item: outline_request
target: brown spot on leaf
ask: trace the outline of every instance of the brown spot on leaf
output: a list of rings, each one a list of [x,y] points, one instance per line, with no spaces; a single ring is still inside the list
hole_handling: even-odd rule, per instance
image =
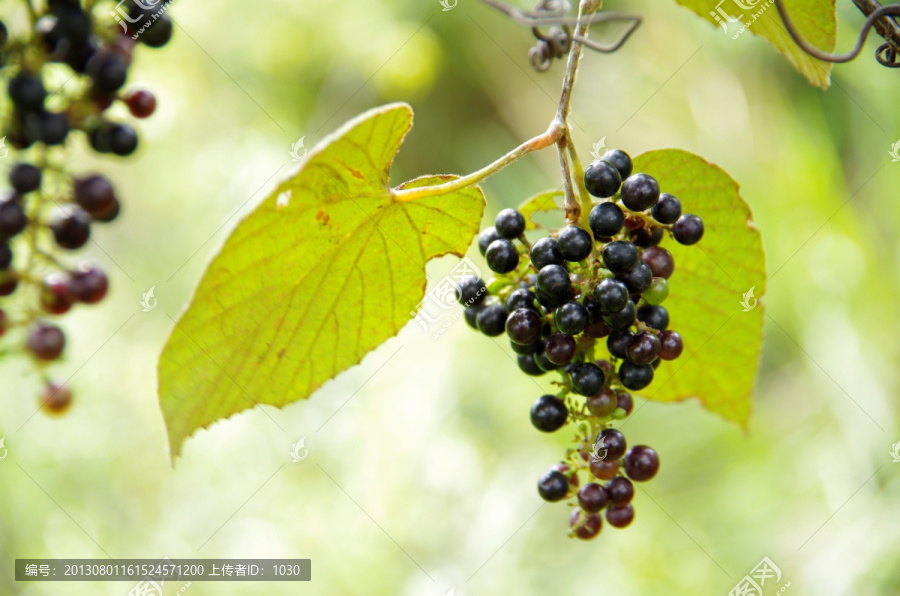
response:
[[[330,216],[321,208],[317,213],[315,217],[317,221],[318,221],[323,225],[328,225],[330,221]]]
[[[284,355],[286,352],[286,348],[282,348],[277,354],[277,358],[281,359]]]

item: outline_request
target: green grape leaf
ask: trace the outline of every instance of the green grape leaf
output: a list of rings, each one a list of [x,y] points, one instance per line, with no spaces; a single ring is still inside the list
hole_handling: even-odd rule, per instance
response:
[[[391,104],[361,114],[309,151],[298,172],[282,184],[236,227],[208,267],[189,306],[175,326],[160,358],[158,369],[160,400],[173,457],[180,454],[184,440],[197,430],[261,403],[279,407],[310,396],[322,384],[360,361],[366,354],[400,331],[423,298],[426,285],[425,265],[430,259],[447,254],[463,256],[479,226],[484,207],[484,195],[478,186],[439,196],[400,202],[390,189],[389,172],[391,164],[412,124],[412,110],[407,104]],[[399,188],[441,183],[454,176],[428,176],[407,183]]]
[[[825,89],[829,87],[832,64],[815,59],[796,45],[787,32],[773,0],[726,0],[717,4],[711,0],[676,0],[677,3],[691,10],[715,26],[718,34],[740,40],[748,31],[767,40],[813,85]],[[836,43],[837,25],[835,0],[783,0],[789,17],[802,37],[823,51],[832,52]],[[736,19],[741,22],[729,22]]]
[[[557,190],[552,190],[541,193],[528,199],[522,203],[517,209],[525,218],[527,231],[539,229],[544,227],[533,219],[537,213],[557,213],[561,209],[556,203],[555,198],[564,196],[564,192]]]
[[[665,247],[672,252],[677,266],[669,281],[671,292],[664,305],[670,312],[671,329],[681,333],[685,348],[681,357],[671,362],[663,362],[657,370],[654,382],[643,394],[650,400],[669,402],[697,396],[706,409],[745,427],[749,422],[752,394],[760,358],[763,338],[764,307],[760,300],[765,293],[767,276],[761,235],[753,223],[751,210],[740,196],[738,184],[722,169],[689,152],[678,150],[658,150],[639,155],[634,161],[634,171],[647,172],[657,179],[662,190],[680,198],[685,212],[699,215],[705,223],[705,235],[698,244],[689,247],[666,241]]]

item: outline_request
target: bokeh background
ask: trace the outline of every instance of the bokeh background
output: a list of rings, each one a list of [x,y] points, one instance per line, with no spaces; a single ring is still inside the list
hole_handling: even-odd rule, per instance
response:
[[[900,595],[900,463],[891,463],[891,445],[900,440],[898,391],[900,259],[900,166],[887,153],[900,134],[900,78],[870,57],[836,68],[828,93],[810,87],[765,41],[748,34],[733,40],[672,1],[621,0],[606,5],[643,14],[646,22],[622,51],[612,55],[586,54],[573,105],[574,136],[584,157],[599,138],[633,153],[680,146],[725,167],[740,183],[765,239],[769,272],[766,338],[749,434],[705,411],[696,403],[643,405],[628,423],[629,441],[653,445],[662,456],[662,473],[635,496],[636,522],[623,532],[608,527],[590,544],[567,538],[567,507],[541,505],[535,480],[565,449],[567,436],[538,436],[527,413],[539,390],[502,351],[458,322],[436,342],[413,325],[302,403],[244,413],[196,434],[171,468],[154,380],[156,359],[173,323],[228,230],[294,168],[287,151],[301,136],[309,148],[346,119],[382,102],[408,100],[416,111],[415,126],[394,167],[395,182],[425,173],[473,171],[546,127],[554,112],[563,65],[539,75],[526,64],[531,33],[474,0],[443,12],[437,0],[176,1],[169,11],[179,26],[168,48],[138,52],[132,82],[155,90],[160,109],[139,127],[143,141],[137,155],[124,161],[90,156],[79,139],[71,167],[109,172],[126,204],[120,221],[96,230],[97,247],[83,251],[110,271],[114,288],[102,308],[78,309],[64,320],[70,337],[67,360],[50,371],[73,386],[75,405],[62,419],[35,413],[39,380],[24,361],[11,356],[0,363],[0,429],[10,456],[0,463],[0,595],[127,595],[130,583],[15,583],[12,559],[28,557],[134,558],[253,557],[312,558],[313,582],[298,584],[194,583],[185,592],[193,595],[284,594],[486,595],[501,594],[725,594],[766,555],[780,567],[786,594]],[[498,210],[559,183],[557,157],[552,150],[528,157],[486,182],[486,226]],[[840,48],[847,47],[862,19],[850,2],[839,0]],[[22,2],[1,1],[3,20],[22,23]],[[290,463],[289,446],[303,436],[309,452],[304,462]],[[159,306],[146,314],[137,302],[154,285]],[[447,257],[428,266],[435,281],[457,261]]]

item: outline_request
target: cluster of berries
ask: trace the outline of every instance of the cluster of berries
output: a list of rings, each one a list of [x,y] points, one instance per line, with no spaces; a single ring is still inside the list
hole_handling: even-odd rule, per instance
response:
[[[153,93],[140,89],[123,92],[136,43],[158,48],[167,43],[172,33],[171,19],[131,2],[126,25],[121,27],[104,12],[99,18],[78,0],[49,0],[44,8],[31,11],[32,26],[20,36],[11,36],[6,24],[0,21],[0,75],[7,83],[8,105],[3,109],[1,157],[7,157],[6,143],[20,154],[7,173],[10,188],[0,192],[0,336],[14,330],[22,330],[20,342],[39,364],[60,359],[66,344],[65,332],[47,317],[66,313],[74,304],[94,304],[103,299],[109,286],[106,274],[87,261],[71,267],[56,258],[59,251],[77,251],[89,241],[92,223],[113,221],[120,213],[120,202],[109,179],[99,174],[71,175],[61,162],[64,147],[76,131],[84,134],[92,150],[128,157],[137,149],[138,136],[133,126],[107,118],[106,112],[118,100],[138,119],[152,115],[157,103]],[[40,402],[50,412],[61,412],[71,404],[71,389],[48,380]],[[66,81],[59,89],[49,94],[44,82],[54,78]]]
[[[611,427],[614,421],[624,419],[634,409],[631,392],[648,388],[661,361],[679,358],[684,346],[679,332],[669,329],[669,313],[664,306],[675,264],[672,254],[659,245],[667,233],[683,246],[697,243],[704,233],[703,222],[697,215],[684,214],[678,197],[660,192],[659,183],[650,175],[632,172],[632,159],[623,151],[612,149],[585,169],[584,186],[597,199],[589,214],[589,230],[572,223],[531,244],[525,237],[526,218],[517,210],[503,209],[496,217],[495,224],[479,234],[479,249],[497,278],[489,283],[477,277],[466,277],[457,284],[457,296],[470,326],[491,337],[507,335],[522,372],[537,377],[556,370],[561,376],[559,395],[542,395],[531,407],[531,421],[539,431],[554,432],[571,422],[577,426],[576,445],[538,483],[539,494],[547,501],[578,500],[571,518],[572,534],[586,540],[598,535],[602,526],[601,511],[605,509],[608,524],[622,528],[633,521],[633,481],[649,481],[659,469],[659,458],[652,448],[638,444],[628,451],[623,433]],[[580,473],[592,480],[581,486]]]

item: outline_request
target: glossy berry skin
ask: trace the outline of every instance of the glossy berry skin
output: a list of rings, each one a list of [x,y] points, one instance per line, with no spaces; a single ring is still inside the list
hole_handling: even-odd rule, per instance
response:
[[[557,265],[547,265],[539,271],[536,281],[536,287],[540,293],[554,301],[557,300],[561,303],[569,299],[572,291],[571,282],[568,271],[564,267]]]
[[[6,241],[0,240],[0,270],[4,270],[9,268],[12,263],[13,257],[13,253],[9,245]]]
[[[498,336],[504,333],[507,316],[507,312],[504,306],[499,304],[492,304],[484,307],[476,316],[476,323],[479,330],[486,335],[492,337]]]
[[[600,158],[601,160],[612,164],[618,171],[622,180],[627,179],[631,174],[633,170],[633,166],[632,161],[628,153],[618,149],[610,149]]]
[[[520,237],[525,232],[526,222],[524,216],[516,210],[507,208],[500,211],[497,215],[495,221],[495,228],[500,238],[513,239]]]
[[[616,241],[608,244],[604,247],[602,254],[603,261],[607,269],[615,273],[623,273],[632,269],[639,262],[639,253],[638,249],[633,243],[624,241]]]
[[[136,132],[131,126],[123,124],[117,124],[111,129],[109,139],[109,145],[111,152],[119,156],[127,156],[133,154],[138,145],[138,137]]]
[[[633,302],[629,300],[624,308],[617,312],[604,315],[603,320],[605,324],[614,330],[619,330],[626,329],[634,324],[637,311]]]
[[[538,492],[542,499],[549,502],[554,502],[559,501],[565,498],[569,489],[569,483],[564,474],[556,470],[550,470],[539,479],[538,486]]]
[[[645,388],[652,382],[654,374],[654,370],[652,366],[648,365],[636,365],[626,360],[620,365],[619,374],[620,381],[625,388],[633,391],[637,391]]]
[[[595,237],[600,238],[608,238],[614,236],[620,232],[624,225],[624,215],[621,209],[614,203],[610,202],[598,203],[593,207],[589,215],[589,224]]]
[[[584,485],[578,492],[578,500],[581,507],[585,512],[594,513],[601,511],[608,504],[608,497],[606,489],[601,485],[592,482]]]
[[[660,191],[658,183],[655,178],[643,173],[636,173],[625,180],[622,185],[621,194],[621,198],[624,205],[632,211],[640,212],[650,208],[656,203],[660,196]]]
[[[570,527],[573,529],[575,536],[582,540],[590,540],[599,535],[602,529],[602,517],[596,513],[585,513],[578,509],[574,509],[570,516]]]
[[[601,312],[608,314],[621,311],[628,304],[630,297],[627,286],[623,282],[610,278],[599,281],[593,291],[593,296],[597,301]]]
[[[620,459],[626,453],[627,445],[624,435],[619,430],[608,428],[601,431],[596,438],[594,448],[594,452],[606,460],[613,461]]]
[[[542,350],[541,352],[534,354],[534,360],[536,365],[543,371],[548,372],[556,370],[562,366],[554,363],[549,360],[546,355]]]
[[[505,325],[506,332],[512,342],[522,345],[532,344],[540,340],[543,324],[543,320],[539,313],[533,309],[515,309],[507,319]]]
[[[631,481],[624,477],[619,476],[606,483],[605,487],[610,505],[621,507],[630,503],[634,495],[634,487]]]
[[[556,265],[561,266],[565,264],[565,260],[556,240],[552,238],[546,237],[540,239],[533,244],[530,256],[532,264],[538,271],[549,265]]]
[[[653,279],[652,270],[645,264],[640,262],[634,267],[628,271],[617,275],[617,279],[623,281],[631,293],[638,294],[642,293],[648,289],[652,283]]]
[[[667,330],[669,323],[669,315],[667,310],[664,306],[650,305],[644,305],[637,311],[637,319],[656,330],[661,332]]]
[[[576,350],[576,341],[571,336],[560,333],[554,333],[545,340],[544,347],[544,352],[548,360],[553,363],[561,366],[569,363],[574,357]]]
[[[628,477],[635,481],[642,482],[652,479],[658,472],[660,464],[658,455],[654,449],[644,445],[636,445],[629,450],[625,457],[625,470]]]
[[[72,250],[82,247],[88,241],[90,234],[90,216],[83,210],[79,208],[72,208],[68,212],[54,219],[50,226],[57,244],[62,248]]]
[[[644,250],[641,256],[641,261],[650,267],[654,277],[659,277],[665,279],[669,279],[673,273],[675,266],[674,259],[670,252],[664,248],[658,247],[651,247]]]
[[[593,249],[593,241],[590,234],[582,228],[570,225],[562,229],[559,234],[557,242],[559,249],[565,260],[572,262],[577,262],[586,259],[591,253]]]
[[[14,199],[9,199],[4,201],[0,202],[0,238],[10,238],[17,235],[23,231],[27,225],[28,221],[23,208],[19,202]]]
[[[99,302],[106,296],[109,284],[107,276],[99,269],[89,265],[82,265],[79,269],[71,273],[67,286],[67,295],[71,300],[87,304],[94,304]]]
[[[599,198],[606,198],[611,197],[617,193],[622,183],[621,175],[614,165],[606,161],[598,160],[591,163],[586,169],[584,175],[584,183],[585,187],[592,196]]]
[[[630,414],[633,410],[633,398],[630,393],[622,390],[616,390],[617,403],[617,407],[621,408],[625,412],[626,416]]]
[[[75,179],[73,187],[74,189],[74,197],[77,204],[90,214],[102,213],[109,209],[117,200],[112,186],[108,179],[99,175],[92,175],[85,177]]]
[[[543,432],[553,432],[564,426],[568,418],[568,411],[564,402],[558,397],[551,395],[543,395],[535,401],[531,409],[531,422],[537,429]]]
[[[150,116],[154,113],[156,106],[156,98],[152,93],[146,90],[137,90],[130,93],[125,97],[125,101],[132,115],[138,118],[146,118]]]
[[[560,332],[569,335],[575,335],[582,332],[587,326],[589,317],[587,309],[576,301],[569,301],[556,309],[555,314],[555,322]]]
[[[468,276],[459,280],[455,289],[455,295],[459,303],[466,307],[478,305],[483,302],[487,295],[487,290],[485,282],[481,278],[474,276]]]
[[[473,329],[478,330],[477,323],[477,316],[483,309],[485,305],[479,305],[466,308],[464,312],[464,317],[468,325]]]
[[[704,225],[700,217],[692,214],[684,214],[677,220],[672,229],[675,240],[683,245],[694,245],[702,239],[704,232]]]
[[[510,241],[506,239],[500,239],[494,241],[489,245],[485,255],[489,268],[493,271],[500,274],[509,273],[517,268],[519,261],[519,254],[514,244]]]
[[[72,398],[72,393],[70,388],[66,385],[62,385],[55,383],[49,383],[45,388],[40,397],[40,402],[43,409],[52,414],[58,415],[63,413],[69,408]]]
[[[572,387],[575,393],[585,396],[592,396],[599,393],[602,390],[606,380],[604,372],[600,367],[593,363],[581,363],[574,366],[570,373],[571,377]]]
[[[670,329],[661,333],[659,337],[660,344],[659,359],[670,361],[676,359],[683,353],[683,341],[679,333]]]
[[[592,415],[600,417],[608,416],[614,412],[618,405],[618,400],[615,392],[608,387],[604,387],[598,394],[588,397],[587,402],[588,409]]]
[[[592,456],[589,464],[591,473],[594,477],[603,480],[609,480],[617,476],[620,468],[618,460],[601,459]],[[599,454],[602,455],[602,450]]]
[[[494,241],[501,238],[494,227],[487,227],[479,235],[478,246],[479,244],[479,250],[482,256],[485,256],[488,246]]]
[[[17,192],[23,194],[31,192],[40,188],[42,176],[41,170],[37,167],[31,164],[23,163],[17,163],[10,169],[9,178],[10,183]]]
[[[46,96],[46,91],[40,78],[36,76],[26,73],[20,73],[11,79],[8,86],[8,92],[11,100],[16,107],[26,112],[36,112],[42,109],[44,100]]]
[[[677,197],[667,193],[662,193],[656,203],[651,210],[652,217],[661,224],[673,224],[678,220],[682,213],[682,209],[680,201]]]
[[[35,325],[30,331],[27,338],[26,343],[27,348],[40,360],[51,361],[57,359],[63,352],[65,345],[65,337],[61,329],[55,325],[41,322]]]
[[[660,351],[660,341],[653,333],[641,332],[632,337],[626,350],[626,356],[629,362],[638,365],[645,365],[650,364],[657,359]]]
[[[530,376],[540,376],[546,373],[539,367],[538,367],[534,359],[534,355],[530,354],[517,354],[517,363],[521,371]]]
[[[611,355],[617,358],[626,358],[627,354],[627,348],[634,335],[634,333],[628,329],[623,329],[621,330],[615,330],[610,333],[607,342],[607,348]]]
[[[634,518],[634,510],[632,504],[621,507],[611,506],[606,509],[606,516],[607,522],[612,526],[618,528],[624,528],[631,524]]]
[[[505,305],[508,311],[512,312],[517,309],[524,308],[537,311],[539,309],[536,305],[536,297],[534,293],[524,288],[519,288],[512,291],[506,300]]]

